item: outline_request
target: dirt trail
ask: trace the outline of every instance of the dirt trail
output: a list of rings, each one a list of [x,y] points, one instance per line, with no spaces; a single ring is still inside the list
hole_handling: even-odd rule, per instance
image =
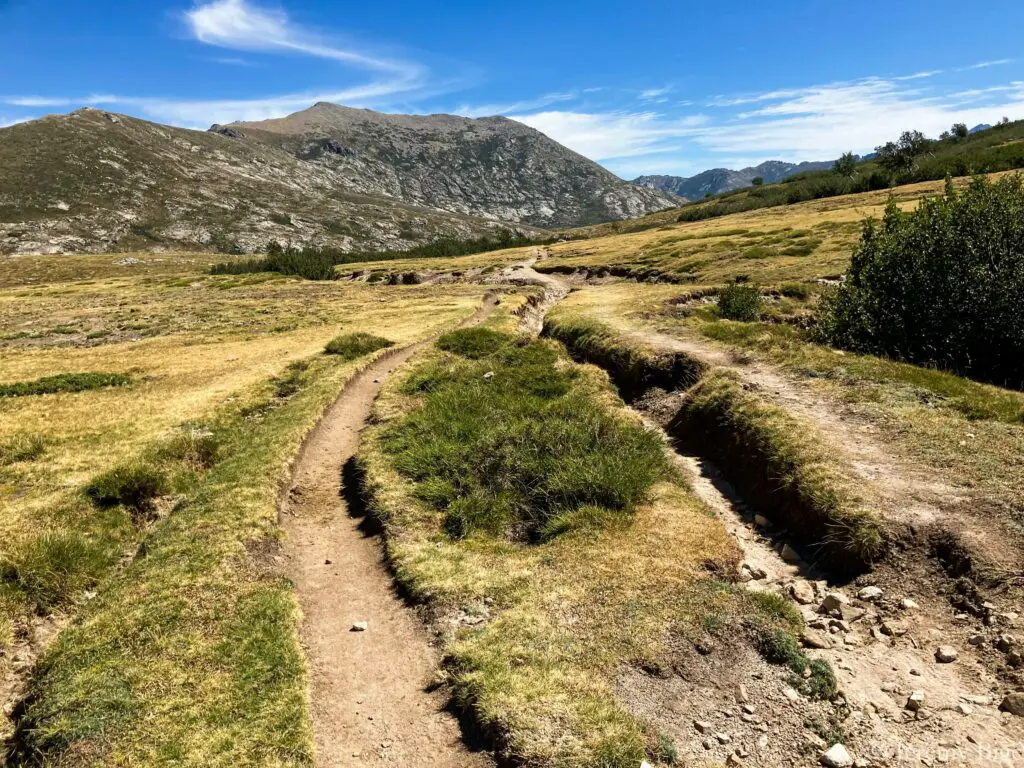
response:
[[[295,583],[303,613],[301,633],[310,669],[310,693],[317,763],[322,768],[342,766],[435,766],[439,768],[469,768],[492,765],[488,758],[465,747],[457,720],[445,710],[445,698],[427,689],[440,661],[418,616],[397,595],[383,560],[379,540],[363,531],[361,521],[351,514],[341,492],[343,466],[358,449],[359,435],[385,377],[425,345],[425,341],[383,356],[354,377],[306,440],[294,466],[291,486],[281,505],[281,518],[287,537],[284,549],[288,572]],[[496,302],[490,298],[463,326],[478,323],[488,315]],[[353,631],[358,622],[367,622],[366,631]]]
[[[518,285],[529,285],[541,287],[543,291],[536,299],[528,302],[523,309],[519,330],[533,336],[538,336],[542,330],[545,317],[550,309],[565,298],[571,290],[570,285],[564,280],[554,276],[537,272],[533,267],[539,259],[545,258],[547,254],[546,249],[534,248],[529,260],[504,269],[497,278],[491,278],[496,282]]]

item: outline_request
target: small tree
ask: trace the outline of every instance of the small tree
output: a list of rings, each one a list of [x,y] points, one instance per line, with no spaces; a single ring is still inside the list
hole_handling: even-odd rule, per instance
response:
[[[856,158],[852,152],[845,152],[840,157],[833,165],[832,170],[836,175],[846,178],[853,176],[856,170]]]
[[[964,123],[955,123],[952,127],[951,132],[954,137],[958,139],[963,139],[969,137],[969,131],[967,125]]]
[[[896,142],[890,142],[876,148],[879,164],[891,172],[895,173],[908,172],[912,171],[917,157],[925,153],[933,143],[919,131],[905,131]]]
[[[758,176],[753,178],[751,182],[753,186],[762,186],[764,183],[764,177]]]

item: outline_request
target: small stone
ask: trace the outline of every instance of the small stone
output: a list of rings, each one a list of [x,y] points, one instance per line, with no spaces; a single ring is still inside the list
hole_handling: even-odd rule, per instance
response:
[[[495,375],[496,374],[492,371],[487,371],[483,376],[484,379],[490,381]]]
[[[985,644],[986,639],[984,634],[979,633],[974,633],[968,638],[968,643],[973,646],[980,646]]]
[[[785,543],[780,553],[781,558],[787,563],[792,564],[798,564],[801,560],[800,554],[787,543]]]
[[[706,656],[714,652],[714,644],[707,640],[702,639],[695,642],[694,645],[695,650],[700,654]]]
[[[965,716],[968,716],[972,714],[974,710],[969,704],[963,703],[959,703],[956,708],[959,713]]]
[[[765,734],[760,735],[756,742],[758,748],[763,749],[767,747],[769,742],[769,737]]]
[[[735,748],[734,754],[738,757],[742,758],[746,758],[749,756],[749,752],[742,745]]]
[[[876,586],[869,586],[860,590],[857,595],[858,599],[868,602],[874,602],[879,600],[883,596],[884,592],[882,589]]]
[[[792,702],[800,701],[800,694],[794,689],[790,686],[784,686],[782,689],[782,693],[786,699]]]
[[[904,708],[912,712],[919,712],[925,705],[925,695],[923,691],[913,691],[909,697]]]
[[[694,726],[699,734],[707,734],[711,732],[714,726],[710,723],[705,721],[700,721],[694,720]]]
[[[714,734],[714,737],[720,744],[725,745],[731,743],[732,739],[728,734],[721,732]]]
[[[749,698],[747,690],[743,684],[738,684],[735,695],[736,702],[739,704],[744,704],[748,702]]]
[[[750,575],[750,579],[757,581],[767,579],[767,572],[763,569],[752,566],[745,563],[741,566],[741,570]]]
[[[872,764],[871,760],[864,757],[859,757],[854,762],[854,768],[871,768]]]
[[[825,636],[812,630],[805,630],[800,637],[801,644],[805,647],[816,649],[827,649],[832,647],[831,640]]]
[[[737,768],[742,765],[742,761],[737,754],[734,753],[729,755],[726,761],[726,765],[733,768]]]
[[[906,610],[916,610],[919,606],[917,602],[910,598],[903,598],[900,602],[901,609]]]
[[[951,646],[944,645],[937,648],[935,652],[935,658],[938,663],[950,663],[954,662],[958,659],[959,655],[958,651]]]
[[[916,668],[911,668],[909,671],[910,675],[915,676],[921,676],[922,674],[921,670]]]
[[[748,704],[744,704],[741,708],[744,713],[751,715],[755,714],[755,709],[752,705]]]
[[[773,525],[770,520],[764,516],[760,514],[756,514],[754,518],[754,522],[758,527],[765,528],[769,528]]]
[[[364,632],[368,630],[368,622],[366,621],[354,622],[350,631],[355,632]]]
[[[812,586],[806,582],[801,581],[790,584],[790,593],[794,600],[801,605],[807,605],[812,604],[815,600],[815,595]]]
[[[820,757],[820,764],[829,768],[852,768],[854,762],[847,749],[843,744],[835,744],[826,752]]]
[[[1007,652],[1011,649],[1015,642],[1014,636],[1007,634],[1000,634],[996,641],[996,646],[1000,651]]]
[[[851,627],[849,623],[839,619],[831,619],[828,624],[830,629],[831,629],[845,633],[851,632]]]
[[[819,613],[832,615],[838,618],[844,618],[843,611],[849,604],[849,600],[843,595],[839,593],[829,593],[823,600],[819,607]]]
[[[1024,666],[1024,655],[1020,652],[1016,650],[1012,650],[1006,654],[1006,663],[1012,668],[1018,668]]]
[[[882,633],[891,637],[899,637],[907,634],[908,630],[906,626],[899,622],[886,621],[881,624],[880,629]]]
[[[1005,626],[1015,627],[1019,618],[1019,614],[1015,612],[1005,612],[996,614],[994,618],[998,624],[1007,625]]]
[[[332,560],[328,559],[325,559],[325,565],[330,565],[332,564]]]
[[[1024,692],[1014,692],[1006,695],[1000,706],[1000,710],[1007,712],[1019,717],[1024,717]]]
[[[761,720],[757,715],[745,713],[741,715],[741,721],[747,724],[756,724]]]
[[[702,745],[706,750],[710,750],[714,748],[714,744],[713,739],[707,738],[702,741]]]

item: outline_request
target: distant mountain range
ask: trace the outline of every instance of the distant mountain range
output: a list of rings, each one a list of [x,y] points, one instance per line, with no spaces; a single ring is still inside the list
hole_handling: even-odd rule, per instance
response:
[[[777,183],[793,175],[804,172],[831,168],[835,161],[805,162],[796,164],[779,161],[767,161],[756,166],[735,170],[720,168],[705,171],[692,177],[685,177],[666,175],[647,175],[636,178],[632,183],[642,187],[659,190],[693,201],[703,199],[709,194],[713,195],[751,186],[754,179],[760,177],[767,183]]]
[[[526,125],[501,117],[471,119],[447,115],[394,115],[321,103],[286,118],[213,127],[207,132],[181,129],[89,108],[0,129],[0,254],[192,249],[250,252],[264,250],[269,242],[329,245],[349,250],[401,249],[443,237],[477,237],[507,226],[526,231],[632,218],[680,204],[664,191],[635,186]]]

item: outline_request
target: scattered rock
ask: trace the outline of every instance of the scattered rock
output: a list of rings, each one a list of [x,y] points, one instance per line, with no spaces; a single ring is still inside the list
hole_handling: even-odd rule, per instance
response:
[[[968,638],[968,643],[973,646],[980,646],[985,644],[986,639],[984,635],[980,633],[974,633]]]
[[[959,703],[956,708],[959,713],[965,716],[970,716],[973,712],[973,708],[969,704],[963,703]]]
[[[720,744],[725,745],[731,743],[732,739],[728,734],[721,732],[714,734],[714,737]]]
[[[790,585],[790,594],[796,602],[802,605],[809,605],[815,601],[815,596],[813,588],[807,582],[799,581]]]
[[[702,745],[705,750],[710,750],[714,748],[714,744],[713,739],[707,738],[702,741]]]
[[[763,749],[767,747],[769,742],[769,737],[765,734],[760,735],[756,742],[758,748]]]
[[[917,712],[925,707],[925,695],[923,691],[913,691],[909,697],[904,708],[912,712]]]
[[[330,565],[332,564],[332,560],[328,559],[325,559],[325,565]]]
[[[958,658],[959,654],[957,650],[951,646],[945,645],[937,648],[935,652],[935,658],[938,663],[950,663],[955,662]]]
[[[829,768],[852,768],[854,762],[847,749],[843,744],[835,744],[826,752],[820,757],[820,764]]]
[[[1024,655],[1020,652],[1016,650],[1012,650],[1006,654],[1006,663],[1012,668],[1018,668],[1024,665]]]
[[[353,623],[350,631],[355,632],[364,632],[368,630],[368,621],[361,621]]]
[[[1019,717],[1024,717],[1024,692],[1014,692],[1006,695],[1000,706],[1000,710],[1007,712]]]
[[[884,592],[882,589],[876,586],[869,586],[860,590],[857,595],[858,599],[868,602],[874,602],[879,600],[883,596]]]
[[[733,753],[728,756],[726,761],[726,765],[735,768],[742,765],[742,761],[738,755]]]
[[[832,647],[831,639],[813,630],[805,630],[800,637],[801,644],[805,647],[816,649],[828,649]]]
[[[782,693],[786,699],[792,702],[800,701],[800,695],[795,689],[790,686],[784,686],[782,689]]]
[[[1015,638],[1011,635],[1007,634],[1000,634],[996,641],[996,646],[1000,651],[1007,652],[1011,649],[1015,642]]]
[[[920,607],[917,602],[910,598],[903,598],[900,602],[901,609],[906,610],[914,610]]]
[[[735,698],[737,703],[742,704],[746,704],[749,700],[748,692],[743,684],[740,684],[737,686]]]
[[[754,524],[762,528],[769,528],[773,525],[770,520],[764,516],[760,514],[756,514],[754,518]]]
[[[712,724],[708,722],[695,720],[694,725],[699,734],[706,734],[711,732],[713,728]]]
[[[744,704],[741,708],[744,713],[750,715],[755,714],[755,709],[752,705],[748,704]]]
[[[788,543],[784,544],[780,553],[781,558],[787,563],[792,564],[797,564],[802,560],[799,554]]]
[[[840,593],[833,592],[826,595],[819,607],[819,613],[832,615],[838,618],[844,618],[844,610],[849,604],[849,599]]]
[[[891,621],[884,621],[880,627],[882,633],[891,637],[899,637],[907,634],[908,630],[906,626],[899,622]]]
[[[754,567],[743,563],[742,570],[749,574],[750,578],[757,581],[767,579],[767,572],[760,568]]]
[[[491,380],[495,375],[494,371],[489,371],[482,376],[486,380]]]

